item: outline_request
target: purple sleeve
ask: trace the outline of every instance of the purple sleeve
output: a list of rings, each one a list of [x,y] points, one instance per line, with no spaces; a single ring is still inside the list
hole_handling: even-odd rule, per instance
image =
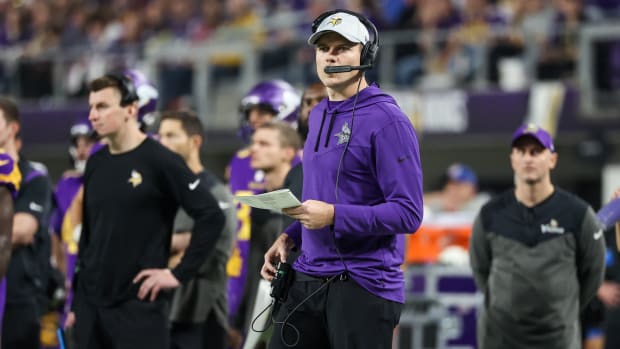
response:
[[[413,233],[418,229],[423,217],[422,184],[422,173],[417,138],[411,124],[406,122],[396,122],[388,125],[377,132],[372,140],[372,154],[374,162],[368,165],[374,168],[375,176],[383,195],[384,202],[372,205],[335,204],[334,220],[335,230],[347,234],[366,234],[373,235]]]
[[[296,247],[300,247],[302,242],[301,235],[301,225],[299,221],[295,221],[287,227],[284,231],[294,242]]]

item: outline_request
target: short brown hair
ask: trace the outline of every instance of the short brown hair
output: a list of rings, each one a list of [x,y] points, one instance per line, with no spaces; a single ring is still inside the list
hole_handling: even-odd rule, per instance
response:
[[[178,111],[165,111],[161,113],[161,117],[160,122],[167,120],[176,120],[180,122],[183,129],[187,134],[189,136],[198,135],[204,138],[204,129],[202,124],[196,113],[192,111],[188,110],[182,110]]]
[[[120,105],[124,107],[129,105],[139,100],[134,84],[128,77],[120,74],[109,73],[101,77],[93,80],[89,84],[89,92],[96,92],[108,88],[115,88],[119,93],[121,98]]]
[[[119,94],[122,94],[122,90],[121,83],[119,80],[107,75],[100,77],[95,79],[90,82],[88,87],[90,92],[97,92],[109,87],[114,88],[118,90]]]
[[[10,98],[4,96],[0,96],[0,108],[3,112],[4,117],[7,123],[16,122],[14,123],[20,124],[20,119],[19,110],[16,103]]]
[[[301,140],[299,135],[293,127],[286,123],[277,121],[279,122],[270,122],[260,126],[255,130],[262,129],[267,129],[274,130],[278,131],[280,144],[282,148],[290,147],[296,150],[301,149]]]

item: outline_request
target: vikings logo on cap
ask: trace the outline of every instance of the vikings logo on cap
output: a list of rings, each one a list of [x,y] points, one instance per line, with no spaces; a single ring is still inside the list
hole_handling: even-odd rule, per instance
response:
[[[532,123],[528,123],[523,125],[516,130],[513,134],[512,141],[513,146],[518,139],[524,136],[532,137],[538,141],[542,146],[546,148],[552,152],[555,152],[555,149],[551,135],[545,130],[537,125]]]
[[[329,24],[330,24],[334,27],[342,23],[342,17],[331,17],[330,21],[329,19]]]
[[[532,123],[528,123],[525,128],[524,133],[536,133],[539,129],[540,128],[536,125]]]
[[[314,30],[313,34],[309,37],[308,42],[311,45],[315,45],[319,38],[324,34],[330,32],[334,32],[342,36],[347,40],[353,43],[358,43],[365,44],[369,42],[370,36],[368,29],[360,20],[358,16],[343,11],[335,13],[329,17],[324,18],[313,30]]]

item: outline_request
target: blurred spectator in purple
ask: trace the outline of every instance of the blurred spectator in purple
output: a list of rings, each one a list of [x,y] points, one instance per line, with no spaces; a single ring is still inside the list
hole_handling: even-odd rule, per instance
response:
[[[543,47],[543,51],[537,69],[537,75],[540,80],[559,80],[573,77],[576,69],[576,61],[578,53],[578,38],[580,27],[591,19],[584,10],[584,5],[582,0],[553,0],[554,7],[557,11],[550,31],[551,35]]]
[[[172,38],[177,39],[187,39],[196,44],[203,43],[212,37],[222,22],[224,17],[224,4],[226,3],[221,0],[207,0],[202,2],[199,8],[194,6],[192,2],[188,0],[182,0],[177,4],[170,4],[170,10],[173,14],[172,19],[169,23],[169,33]],[[184,106],[183,97],[191,94],[193,82],[193,68],[190,62],[171,62],[160,64],[160,74],[161,82],[160,86],[162,105],[164,109],[179,109]],[[193,15],[198,11],[200,12],[198,18]],[[158,12],[153,10],[154,14]]]
[[[384,14],[379,0],[345,0],[345,8],[351,11],[363,14],[367,18],[378,28],[381,29],[386,27],[386,23]]]
[[[447,53],[448,67],[449,71],[456,81],[468,83],[473,81],[477,74],[481,73],[486,63],[490,66],[496,63],[488,61],[488,51],[500,41],[506,38],[508,26],[507,20],[503,14],[499,12],[494,3],[488,0],[465,0],[462,10],[462,23],[450,38]]]
[[[446,40],[448,33],[459,25],[462,20],[450,0],[406,0],[406,7],[396,25],[396,29],[405,30],[417,30],[417,36],[413,41],[396,45],[396,69],[395,81],[398,86],[411,86],[426,73],[432,73],[438,70],[445,70],[445,60],[441,58],[446,47]]]
[[[198,43],[203,42],[208,39],[212,35],[223,20],[222,16],[224,9],[223,0],[203,0],[200,6],[201,16],[192,23],[189,32],[190,39],[194,42]]]
[[[87,6],[81,6],[77,5],[71,7],[67,14],[66,21],[61,37],[61,46],[64,49],[70,49],[76,46],[81,47],[88,45],[88,38],[86,32],[86,27],[89,16],[92,9]]]
[[[552,23],[554,14],[553,6],[546,0],[515,0],[506,5],[505,8],[510,15],[509,27],[507,35],[499,38],[494,46],[490,47],[489,53],[488,80],[492,83],[498,83],[500,79],[499,68],[502,59],[509,58],[519,58],[525,66],[525,70],[531,75],[535,71],[534,62],[537,62],[540,54],[542,44],[547,40]]]
[[[6,47],[24,44],[31,38],[32,34],[28,25],[29,21],[29,12],[21,7],[16,7],[10,6],[8,2],[3,5],[0,4],[0,7],[4,7],[0,12],[4,13],[0,27],[0,47]]]
[[[620,0],[586,0],[585,4],[587,12],[591,13],[594,17],[612,19],[620,17]]]
[[[165,4],[164,0],[151,0],[144,8],[142,11],[144,18],[144,29],[146,39],[155,38],[161,34],[165,30],[166,24],[164,17],[165,9]]]
[[[401,15],[401,14],[406,8],[405,4],[409,0],[380,0],[380,7],[383,9],[383,13],[386,27],[391,28],[395,26]]]
[[[113,59],[107,63],[108,69],[116,69],[129,66],[139,66],[144,58],[144,39],[142,29],[142,18],[137,11],[129,10],[121,15],[117,24],[120,28],[120,34],[118,38],[112,42],[106,53],[114,55],[110,58]]]
[[[30,98],[36,98],[52,95],[52,64],[51,59],[57,52],[60,40],[61,28],[60,23],[53,23],[51,19],[51,9],[49,3],[42,1],[37,1],[32,4],[31,9],[31,15],[32,37],[23,47],[22,57],[19,61],[17,71],[17,76],[20,83],[20,93],[21,97]]]
[[[31,37],[31,32],[28,26],[28,12],[20,7],[14,7],[9,4],[9,1],[2,4],[0,2],[0,14],[4,13],[4,17],[0,15],[0,50],[4,51],[4,53],[8,53],[7,47],[18,46],[25,44]],[[5,64],[0,64],[0,93],[8,93],[10,87],[8,83],[10,71],[5,71]]]

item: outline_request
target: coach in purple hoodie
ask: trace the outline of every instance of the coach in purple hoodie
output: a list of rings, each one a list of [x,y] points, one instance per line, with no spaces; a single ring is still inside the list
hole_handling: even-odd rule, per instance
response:
[[[304,148],[303,163],[303,205],[283,211],[297,221],[286,229],[266,254],[261,274],[267,280],[273,280],[278,262],[284,262],[291,248],[301,248],[301,254],[294,264],[295,276],[286,300],[275,315],[276,327],[269,348],[286,348],[292,345],[296,348],[391,348],[393,328],[397,325],[404,300],[404,278],[400,269],[404,254],[404,234],[414,233],[422,220],[422,175],[417,138],[411,123],[392,98],[373,84],[369,86],[364,77],[364,70],[372,66],[378,47],[378,35],[372,23],[360,15],[344,10],[335,10],[319,16],[313,24],[313,33],[308,42],[316,48],[317,73],[328,92],[328,97],[315,107],[310,114],[309,134]]]

